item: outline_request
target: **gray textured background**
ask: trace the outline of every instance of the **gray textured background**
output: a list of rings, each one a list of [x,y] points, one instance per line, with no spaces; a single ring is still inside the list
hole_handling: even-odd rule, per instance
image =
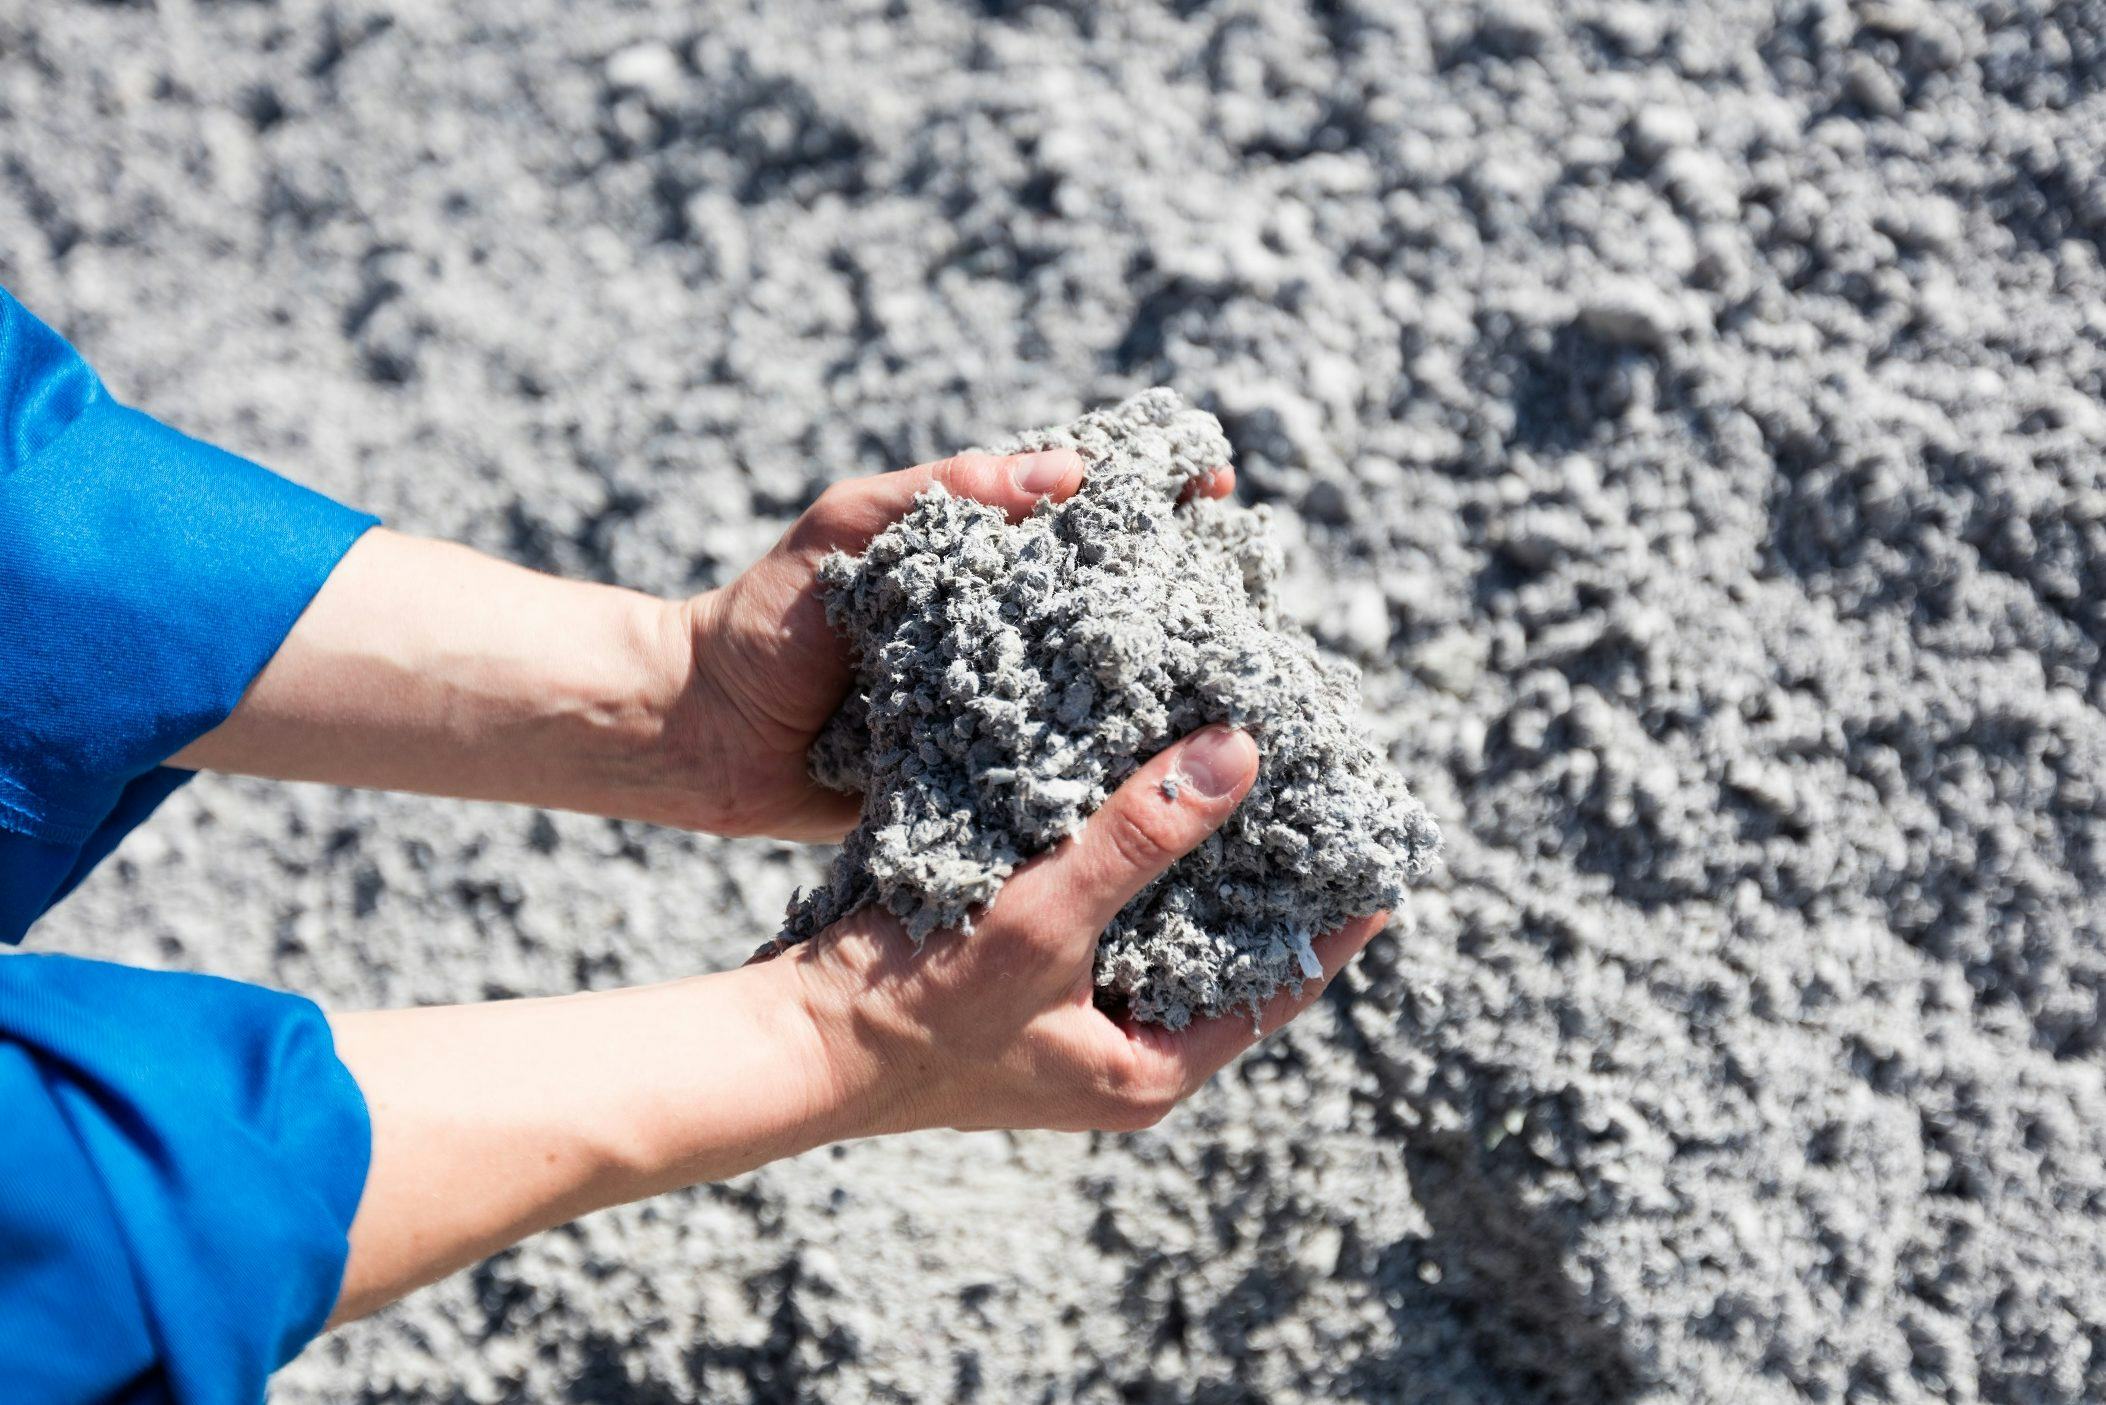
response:
[[[828,479],[914,461],[1162,381],[1223,415],[1247,495],[1278,505],[1296,562],[1293,608],[1366,666],[1369,724],[1448,832],[1448,864],[1416,910],[1314,1014],[1149,1135],[924,1137],[843,1148],[554,1232],[311,1348],[278,1387],[281,1401],[2079,1400],[2106,1392],[2106,485],[2106,9],[2094,1],[1628,4],[821,5],[73,3],[0,0],[0,279],[79,342],[121,395],[414,529],[537,565],[675,594],[728,578]],[[810,855],[526,811],[208,779],[185,791],[33,939],[40,945],[270,981],[345,1007],[599,988],[729,963],[771,927]]]

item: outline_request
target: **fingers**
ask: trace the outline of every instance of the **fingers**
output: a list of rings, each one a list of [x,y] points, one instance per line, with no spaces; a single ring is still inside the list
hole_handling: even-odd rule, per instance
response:
[[[1387,912],[1357,918],[1312,942],[1322,969],[1321,976],[1278,992],[1262,1008],[1254,1025],[1248,1011],[1235,1011],[1194,1022],[1181,1031],[1172,1032],[1156,1027],[1129,1026],[1127,1032],[1174,1066],[1185,1095],[1195,1090],[1222,1067],[1263,1038],[1291,1021],[1319,999],[1333,978],[1387,925]]]
[[[828,488],[795,530],[796,545],[817,552],[861,550],[879,532],[908,511],[917,495],[938,483],[954,494],[1000,508],[1013,521],[1023,519],[1041,499],[1065,500],[1080,486],[1086,467],[1079,453],[1066,449],[1051,449],[1016,455],[963,454],[890,473],[845,480]],[[1234,492],[1235,474],[1232,466],[1219,465],[1186,486],[1182,498],[1226,498]]]
[[[1150,1128],[1232,1059],[1315,1003],[1330,980],[1356,955],[1385,923],[1386,913],[1356,919],[1314,942],[1323,975],[1278,993],[1263,1009],[1256,1029],[1247,1010],[1195,1022],[1182,1031],[1128,1021],[1112,1022],[1089,1004],[1062,1010],[1062,1034],[1078,1049],[1085,1078],[1080,1124],[1117,1132]]]
[[[1204,728],[1153,758],[1120,787],[1070,842],[1013,876],[997,907],[1024,915],[1021,924],[1088,949],[1107,923],[1144,886],[1209,835],[1228,817],[1256,777],[1258,750],[1248,733],[1221,724]]]
[[[859,551],[879,532],[908,511],[917,495],[938,483],[954,494],[1000,508],[1012,520],[1021,520],[1042,498],[1065,499],[1080,486],[1085,468],[1081,456],[1071,449],[1055,449],[1016,455],[963,454],[894,472],[846,480],[829,487],[799,523],[801,544],[817,551]]]
[[[1205,474],[1187,484],[1180,498],[1181,501],[1197,498],[1227,498],[1234,492],[1235,474],[1233,466],[1221,465],[1211,469]]]

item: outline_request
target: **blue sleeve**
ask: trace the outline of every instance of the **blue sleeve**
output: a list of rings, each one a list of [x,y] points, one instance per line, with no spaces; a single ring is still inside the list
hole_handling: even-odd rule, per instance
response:
[[[241,983],[51,955],[0,953],[0,1320],[0,1380],[9,1403],[51,1405],[109,1401],[252,1405],[263,1399],[265,1377],[319,1331],[335,1301],[369,1155],[369,1128],[359,1090],[335,1054],[328,1024],[311,1002]]]
[[[266,1375],[320,1328],[337,1295],[369,1149],[365,1106],[312,1003],[254,987],[6,949],[185,778],[162,762],[227,717],[350,545],[374,521],[117,403],[68,344],[0,289],[0,1399],[10,1402],[132,1401],[195,1405],[261,1401]]]
[[[66,342],[0,289],[0,940],[13,941],[184,778],[160,763],[226,719],[352,542],[375,521],[238,457],[198,442],[116,402]]]

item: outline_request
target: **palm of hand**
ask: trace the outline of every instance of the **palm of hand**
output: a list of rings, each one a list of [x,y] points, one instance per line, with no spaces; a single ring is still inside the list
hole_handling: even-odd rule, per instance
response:
[[[694,826],[724,834],[763,834],[804,841],[837,839],[855,822],[858,800],[819,786],[809,775],[806,758],[810,745],[847,695],[853,672],[847,648],[827,623],[817,575],[820,562],[834,550],[856,551],[910,508],[915,496],[935,483],[1022,517],[1044,496],[1065,497],[1081,482],[1082,463],[1074,453],[1063,452],[1008,457],[966,455],[888,474],[842,481],[828,488],[763,558],[727,586],[686,602],[683,625],[693,660],[683,746],[701,759],[705,808]]]
[[[770,555],[728,586],[687,602],[696,661],[693,683],[703,724],[694,745],[707,758],[711,812],[698,827],[733,835],[765,834],[811,842],[837,839],[855,821],[858,799],[820,786],[810,778],[806,757],[816,736],[847,694],[851,668],[842,644],[827,625],[817,586],[816,565],[822,555],[793,550],[788,537]]]

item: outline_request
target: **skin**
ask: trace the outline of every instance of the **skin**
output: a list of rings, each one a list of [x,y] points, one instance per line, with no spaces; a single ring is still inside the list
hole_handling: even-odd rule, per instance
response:
[[[1132,1130],[1152,1125],[1241,1051],[1303,1010],[1382,925],[1372,914],[1316,942],[1325,975],[1248,1016],[1201,1021],[1177,1033],[1109,1017],[1092,1004],[1092,960],[1100,930],[1134,894],[1221,824],[1254,780],[1259,754],[1248,734],[1211,726],[1153,757],[1069,840],[1017,870],[968,937],[938,932],[917,950],[892,918],[864,911],[774,959],[658,985],[564,997],[336,1015],[336,1047],[366,1096],[375,1144],[334,1322],[349,1321],[528,1235],[596,1209],[735,1174],[830,1142],[931,1127]],[[555,807],[728,834],[833,840],[854,823],[858,803],[810,781],[805,752],[849,689],[852,663],[825,621],[815,568],[830,550],[858,550],[933,483],[1002,508],[1014,519],[1080,485],[1083,464],[1070,452],[964,457],[831,486],[764,558],[727,586],[680,603],[541,575],[453,546],[374,530],[352,548],[229,720],[172,759],[180,766]],[[1217,497],[1233,489],[1225,468],[1195,487]]]

